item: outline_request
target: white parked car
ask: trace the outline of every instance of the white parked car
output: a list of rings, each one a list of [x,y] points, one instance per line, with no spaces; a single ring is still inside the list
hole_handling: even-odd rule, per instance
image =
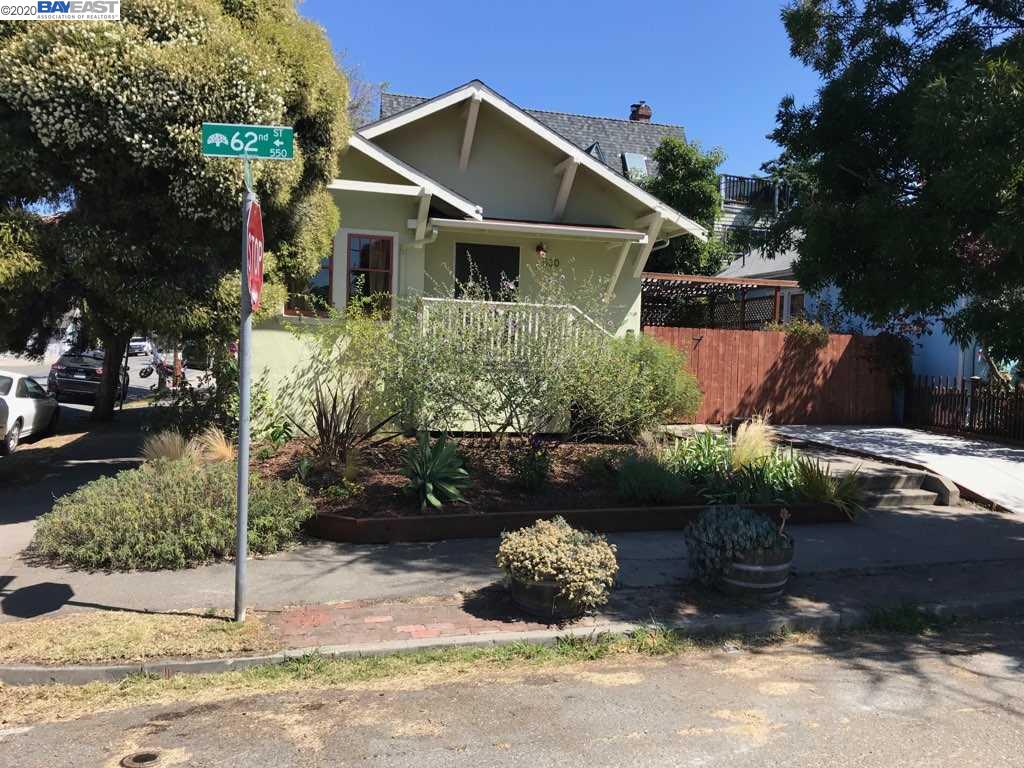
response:
[[[22,438],[27,436],[44,434],[55,430],[59,416],[59,407],[55,398],[51,396],[32,377],[0,370],[0,428],[4,429],[0,437],[0,455],[11,453],[16,449]]]
[[[139,355],[150,356],[153,352],[153,345],[151,341],[144,337],[132,337],[129,342],[128,349],[128,354],[131,356]]]

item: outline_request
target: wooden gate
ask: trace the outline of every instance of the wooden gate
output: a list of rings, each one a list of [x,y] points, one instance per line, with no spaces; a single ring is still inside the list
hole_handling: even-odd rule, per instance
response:
[[[670,344],[684,352],[704,394],[703,404],[695,419],[695,423],[723,423],[735,418],[771,411],[771,420],[778,424],[893,424],[893,397],[886,373],[878,368],[872,353],[873,337],[831,334],[827,345],[820,349],[806,348],[782,332],[646,326],[643,332]]]
[[[949,378],[916,377],[910,391],[908,415],[908,422],[916,426],[970,435],[978,435],[1024,441],[1024,391],[1002,391],[979,380],[962,380],[959,385]]]

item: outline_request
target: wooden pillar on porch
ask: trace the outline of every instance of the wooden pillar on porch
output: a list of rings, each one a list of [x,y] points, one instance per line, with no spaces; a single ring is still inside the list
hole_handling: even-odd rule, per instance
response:
[[[774,304],[774,321],[776,324],[781,323],[782,315],[782,299],[780,287],[776,286],[774,296],[775,299]]]

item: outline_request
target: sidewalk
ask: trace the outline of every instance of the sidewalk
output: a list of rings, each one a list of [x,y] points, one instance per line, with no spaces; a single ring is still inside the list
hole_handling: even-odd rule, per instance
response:
[[[869,626],[878,608],[908,608],[931,617],[968,619],[1024,615],[1024,588],[1008,579],[1020,562],[993,561],[801,575],[791,579],[785,596],[772,605],[750,604],[690,585],[641,589],[618,586],[601,612],[563,625],[548,624],[523,614],[512,602],[501,583],[447,597],[424,597],[395,600],[367,600],[296,607],[274,612],[256,611],[273,636],[278,652],[230,657],[153,658],[145,661],[53,666],[25,664],[0,664],[0,682],[13,685],[110,681],[141,673],[164,677],[177,674],[216,673],[284,662],[314,653],[332,657],[353,657],[430,649],[517,643],[550,644],[569,637],[585,638],[603,634],[623,634],[654,624],[693,637],[759,636],[785,631],[825,632]],[[904,624],[914,633],[921,620],[916,613],[898,609],[881,629],[899,631]]]
[[[502,578],[494,562],[497,538],[379,546],[311,543],[282,554],[249,562],[249,603],[254,609],[275,611],[298,605],[371,600],[393,600],[424,596],[449,596],[485,587]],[[932,507],[867,512],[854,523],[789,527],[796,542],[795,571],[802,575],[941,563],[1024,560],[1024,517],[969,508]],[[86,610],[128,609],[156,611],[226,609],[232,607],[234,567],[230,562],[181,571],[118,573],[89,573],[59,568],[35,567],[16,557],[0,557],[0,622]],[[676,588],[688,577],[685,546],[680,530],[613,534],[607,538],[619,547],[620,581],[624,589]]]
[[[737,604],[737,600],[689,585],[649,589],[617,588],[602,610],[558,629],[580,632],[615,631],[650,623],[682,628],[698,634],[774,621],[835,628],[846,614],[846,624],[861,624],[874,608],[943,603],[949,607],[1016,602],[1024,609],[1024,585],[1014,584],[1008,575],[1020,565],[1016,562],[996,561],[884,569],[874,572],[844,572],[797,576],[790,581],[785,597],[771,606]],[[513,604],[502,584],[493,584],[482,589],[447,597],[376,601],[369,600],[300,607],[266,615],[266,619],[287,649],[323,647],[383,649],[387,646],[434,639],[456,641],[488,640],[499,634],[507,640],[510,633],[541,633],[553,626],[526,615]]]

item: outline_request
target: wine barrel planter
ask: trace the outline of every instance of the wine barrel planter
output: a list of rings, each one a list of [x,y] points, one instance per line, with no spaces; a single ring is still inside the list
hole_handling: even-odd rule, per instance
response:
[[[508,576],[507,583],[512,600],[521,610],[530,615],[547,621],[558,622],[564,620],[577,618],[585,612],[580,605],[559,595],[561,587],[554,581],[527,582]]]
[[[725,565],[720,581],[721,590],[733,595],[763,600],[774,600],[784,593],[789,577],[794,551],[794,542],[790,538],[788,546],[752,551],[745,556]]]

